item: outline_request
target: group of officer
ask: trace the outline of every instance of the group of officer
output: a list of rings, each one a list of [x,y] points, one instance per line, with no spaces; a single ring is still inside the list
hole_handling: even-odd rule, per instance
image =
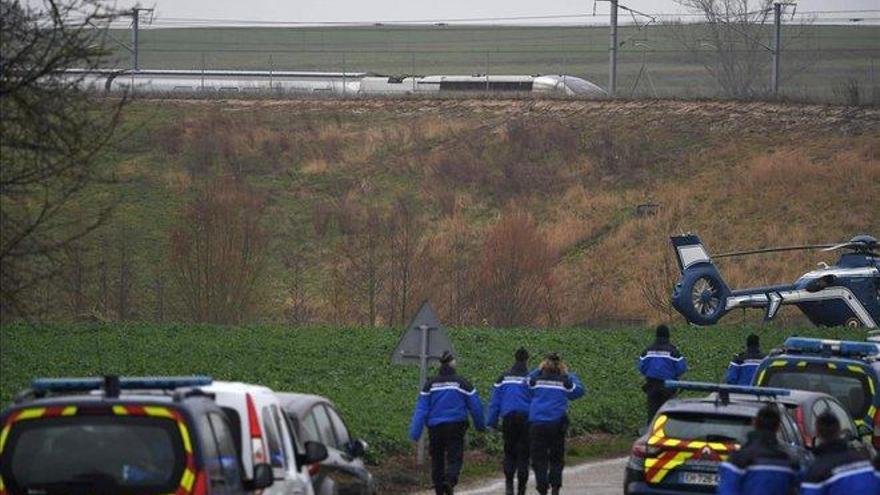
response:
[[[746,444],[720,465],[718,495],[766,495],[770,494],[833,495],[880,494],[880,453],[872,464],[866,455],[851,448],[842,437],[838,417],[826,412],[816,419],[817,445],[814,450],[815,462],[806,470],[782,448],[776,436],[782,422],[779,410],[775,405],[768,405],[760,410],[753,422],[754,430],[749,435]],[[639,368],[646,380],[644,386],[649,422],[671,394],[663,385],[664,380],[677,379],[688,369],[686,359],[670,341],[669,329],[661,325],[656,329],[655,342],[640,355]],[[751,385],[755,372],[765,356],[761,351],[759,337],[753,334],[747,337],[745,351],[735,356],[729,365],[725,377],[726,383],[736,385]]]
[[[501,419],[504,444],[504,470],[506,495],[524,495],[529,477],[529,460],[535,473],[536,488],[540,495],[558,495],[562,485],[566,433],[569,425],[567,413],[569,401],[582,397],[586,391],[578,376],[570,371],[557,353],[549,353],[536,369],[529,371],[527,349],[520,348],[514,353],[514,365],[494,382],[487,418],[476,388],[456,373],[454,356],[448,352],[443,354],[438,375],[429,379],[421,390],[411,422],[410,438],[416,442],[427,425],[432,459],[432,480],[436,495],[452,495],[462,467],[465,435],[469,414],[478,432],[497,427]],[[769,404],[760,410],[754,421],[754,429],[745,445],[721,465],[718,493],[724,495],[797,494],[799,486],[801,495],[880,494],[880,455],[872,464],[869,460],[842,441],[840,421],[829,412],[817,418],[817,446],[814,451],[817,460],[804,472],[779,444],[776,435],[781,423],[780,410]],[[643,376],[649,423],[660,408],[674,394],[663,385],[666,380],[677,379],[688,370],[687,360],[671,342],[669,328],[661,324],[656,329],[654,342],[639,356],[638,369]],[[757,367],[764,358],[757,335],[747,337],[746,349],[730,362],[724,379],[729,384],[750,385]]]
[[[831,495],[880,494],[880,455],[875,459],[873,465],[866,455],[849,447],[841,435],[841,426],[837,417],[830,413],[823,413],[816,419],[817,445],[814,449],[815,461],[806,469],[787,453],[778,442],[777,433],[781,424],[780,410],[772,405],[768,405],[760,410],[754,421],[754,429],[743,448],[732,454],[719,468],[720,479],[717,494],[722,495],[794,494],[809,495]]]
[[[477,431],[484,431],[486,427],[496,428],[501,419],[504,442],[504,468],[507,495],[525,495],[529,474],[529,460],[535,473],[536,488],[539,494],[546,495],[549,489],[553,495],[558,495],[562,485],[566,433],[569,425],[567,413],[569,401],[582,397],[586,391],[578,376],[568,371],[567,366],[557,353],[549,353],[536,369],[529,371],[529,352],[521,347],[514,353],[514,365],[499,377],[494,384],[487,417],[484,417],[482,404],[478,392],[469,382],[456,373],[454,356],[447,352],[440,359],[441,364],[438,375],[428,380],[420,393],[411,422],[410,437],[414,442],[419,439],[424,427],[428,426],[432,472],[432,480],[436,495],[452,495],[462,466],[464,435],[467,428],[469,414]]]

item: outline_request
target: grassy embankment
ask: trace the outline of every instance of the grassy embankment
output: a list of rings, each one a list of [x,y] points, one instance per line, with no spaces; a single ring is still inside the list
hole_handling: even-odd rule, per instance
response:
[[[85,242],[82,290],[89,310],[99,319],[115,320],[122,252],[127,256],[128,317],[137,320],[188,318],[175,291],[168,236],[179,212],[206,181],[218,176],[236,176],[266,198],[263,223],[271,239],[259,286],[258,321],[284,321],[294,283],[303,289],[306,321],[340,325],[364,323],[365,307],[361,281],[347,287],[345,278],[364,275],[346,264],[357,262],[348,248],[367,210],[394,219],[392,208],[400,199],[413,199],[418,234],[407,315],[416,309],[412,302],[431,298],[445,322],[481,322],[449,301],[456,289],[469,298],[482,260],[484,235],[506,210],[521,209],[533,217],[551,251],[558,254],[552,267],[551,314],[537,317],[533,324],[601,325],[609,321],[671,320],[676,316],[665,303],[676,276],[667,235],[688,231],[700,234],[711,253],[747,247],[842,240],[861,232],[880,232],[880,115],[875,110],[838,107],[737,103],[369,100],[364,101],[238,102],[139,102],[129,107],[122,139],[109,159],[118,164],[119,184],[112,189],[120,203],[108,224]],[[723,261],[719,265],[732,286],[789,282],[820,261],[834,262],[832,253],[798,252]],[[45,317],[69,317],[70,289],[53,282],[40,293],[59,312]],[[379,288],[379,324],[400,324],[399,309],[394,317],[387,278]],[[640,216],[634,211],[640,203],[658,203],[656,215]],[[305,262],[299,273],[284,264],[291,253]],[[393,248],[378,254],[383,267],[400,253]],[[453,267],[460,265],[465,286],[452,275]],[[794,318],[799,312],[786,308],[780,318]]]

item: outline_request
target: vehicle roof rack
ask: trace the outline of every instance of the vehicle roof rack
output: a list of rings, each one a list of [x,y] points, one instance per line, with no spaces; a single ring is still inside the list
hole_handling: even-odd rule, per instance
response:
[[[783,343],[783,348],[786,352],[810,354],[820,354],[826,356],[835,356],[859,358],[867,357],[872,358],[880,357],[880,344],[874,342],[852,341],[796,337],[790,337]]]
[[[672,389],[698,391],[717,393],[718,400],[723,404],[727,405],[730,401],[730,394],[734,394],[753,395],[757,397],[767,397],[774,398],[778,396],[788,396],[792,392],[788,389],[765,387],[758,387],[722,384],[706,382],[681,381],[673,380],[666,380],[663,385],[667,388]]]
[[[32,381],[30,389],[24,391],[17,396],[17,402],[29,397],[42,397],[48,394],[60,394],[104,390],[104,397],[117,398],[123,390],[170,390],[211,385],[213,379],[209,376],[200,375],[192,376],[146,377],[121,377],[114,375],[108,375],[103,377],[65,378],[39,378]]]

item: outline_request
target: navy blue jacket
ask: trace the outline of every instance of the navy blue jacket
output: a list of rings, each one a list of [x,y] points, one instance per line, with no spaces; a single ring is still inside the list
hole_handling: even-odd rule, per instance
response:
[[[814,451],[816,455],[816,460],[806,472],[801,488],[801,495],[844,495],[867,494],[880,494],[880,482],[869,459],[858,452],[848,448],[845,442],[837,441],[827,444],[818,446]]]
[[[726,373],[725,380],[727,384],[748,386],[752,384],[753,378],[758,367],[765,357],[757,346],[752,348],[748,348],[745,352],[737,354],[730,363]]]
[[[585,393],[585,389],[578,376],[572,373],[562,374],[543,371],[529,377],[529,387],[531,398],[529,410],[529,423],[550,423],[559,421],[567,414],[568,402],[582,397]]]
[[[410,437],[414,441],[419,439],[425,426],[431,427],[446,423],[465,422],[469,413],[473,421],[475,428],[479,431],[485,431],[483,407],[479,395],[474,387],[467,381],[456,374],[454,369],[448,366],[441,366],[439,374],[428,380],[419,395],[415,409],[411,420]]]
[[[499,417],[504,418],[513,413],[528,415],[531,399],[528,381],[530,375],[524,363],[517,363],[509,370],[498,378],[494,385],[488,409],[487,425],[493,428],[497,427]]]
[[[880,453],[878,453],[875,457],[874,461],[875,477],[877,481],[878,485],[880,485]]]
[[[658,339],[655,343],[650,346],[640,355],[638,367],[641,374],[647,378],[661,381],[673,379],[676,379],[687,371],[687,361],[679,352],[675,346],[664,340]]]
[[[740,450],[731,454],[727,461],[721,463],[719,469],[720,477],[717,494],[722,495],[787,495],[797,493],[799,465],[779,444],[775,434],[761,431],[750,432],[746,445]]]

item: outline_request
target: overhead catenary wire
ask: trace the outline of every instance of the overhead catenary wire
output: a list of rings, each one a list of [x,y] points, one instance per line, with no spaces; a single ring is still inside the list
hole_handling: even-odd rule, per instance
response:
[[[262,27],[270,26],[337,27],[345,26],[360,27],[397,26],[454,23],[498,23],[522,21],[547,21],[573,19],[595,19],[599,24],[605,20],[592,12],[538,15],[527,15],[476,17],[402,19],[386,19],[334,21],[320,21],[228,18],[172,17],[157,15],[153,18],[151,28],[198,26],[223,26]],[[834,15],[834,17],[817,18],[818,22],[827,21],[851,21],[856,18],[849,16],[839,16],[843,14],[880,14],[880,9],[842,9],[840,10],[817,10],[796,12],[793,16],[802,18],[806,17]],[[620,5],[620,9],[652,19],[701,18],[706,17],[702,12],[670,12],[648,13]],[[857,19],[875,20],[877,17],[858,16]],[[110,24],[122,26],[122,22],[117,20]],[[76,17],[70,20],[76,21]]]

